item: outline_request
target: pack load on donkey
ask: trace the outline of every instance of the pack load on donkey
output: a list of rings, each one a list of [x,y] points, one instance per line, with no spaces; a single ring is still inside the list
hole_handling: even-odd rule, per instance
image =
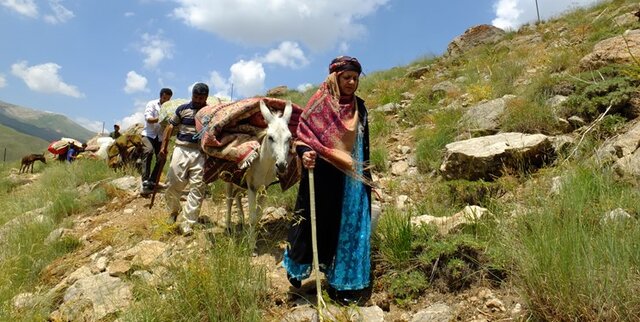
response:
[[[243,173],[257,155],[263,138],[266,133],[267,123],[261,113],[260,108],[260,102],[263,101],[270,111],[283,113],[287,102],[281,99],[266,97],[254,97],[238,101],[205,106],[196,114],[196,129],[201,137],[201,148],[209,156],[205,168],[205,180],[212,183],[221,175],[222,180],[239,184],[238,179],[243,178]],[[296,104],[292,104],[292,110],[288,125],[291,135],[295,138],[298,122],[302,109]],[[292,182],[288,182],[287,186],[281,187],[285,190],[297,182],[294,177]],[[287,170],[296,170],[295,163],[290,163],[294,166]],[[280,178],[282,186],[284,178]],[[290,157],[296,157],[292,152]]]
[[[55,155],[58,160],[63,161],[65,160],[67,151],[72,144],[79,148],[83,146],[81,142],[75,139],[63,137],[59,140],[51,142],[47,149],[51,153]]]
[[[125,166],[129,166],[134,168],[138,168],[137,160],[140,158],[143,144],[141,135],[133,132],[135,131],[127,131],[110,144],[107,150],[107,162],[109,167],[116,169]]]
[[[263,191],[277,179],[283,191],[297,183],[300,176],[300,166],[291,145],[293,141],[302,109],[289,101],[265,97],[256,97],[235,102],[204,107],[196,114],[195,121],[202,150],[208,155],[205,165],[205,182],[212,182],[219,178],[227,182],[227,229],[230,229],[232,200],[236,199],[241,225],[243,225],[244,219],[239,191],[234,185],[248,190],[250,225],[250,235],[254,236],[261,211],[260,203]]]
[[[171,116],[174,115],[177,108],[178,107],[183,104],[189,103],[189,100],[185,99],[177,98],[168,101],[162,104],[159,113],[159,122],[163,128],[168,125],[168,121]],[[216,105],[229,102],[229,100],[224,98],[220,98],[215,96],[209,96],[207,99],[207,105]],[[176,126],[174,129],[174,135],[177,133],[178,129]]]

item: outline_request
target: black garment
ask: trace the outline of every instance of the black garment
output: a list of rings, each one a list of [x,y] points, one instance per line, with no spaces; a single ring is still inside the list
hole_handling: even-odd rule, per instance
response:
[[[158,156],[160,151],[161,145],[161,141],[157,138],[151,138],[146,136],[142,136],[143,149],[142,156],[142,179],[143,183],[147,181],[155,183],[160,171],[163,169],[158,169]],[[156,162],[153,168],[153,170],[151,173],[151,165],[154,154],[156,158]]]
[[[116,131],[114,131],[110,133],[109,136],[115,140],[116,139],[121,136],[121,134],[118,130],[118,132]]]
[[[328,267],[332,262],[336,252],[341,220],[345,175],[344,173],[323,159],[318,156],[314,170],[315,182],[316,223],[318,242],[319,263]],[[309,191],[308,170],[303,167],[295,209],[295,217],[289,231],[287,240],[289,245],[288,254],[293,261],[300,264],[311,264],[313,259],[312,246],[309,201]],[[367,111],[362,99],[356,97],[360,123],[364,124],[363,157],[365,163],[369,163],[369,129],[367,119]],[[299,156],[310,149],[306,147],[298,147],[297,152]],[[369,170],[364,170],[364,176],[370,180],[372,175]],[[371,201],[371,187],[367,186],[366,190]]]

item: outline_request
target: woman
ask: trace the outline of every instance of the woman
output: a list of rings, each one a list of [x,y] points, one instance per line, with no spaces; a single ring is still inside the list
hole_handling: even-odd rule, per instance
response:
[[[321,271],[325,272],[330,287],[329,294],[336,300],[344,304],[355,303],[363,299],[364,291],[370,286],[370,213],[371,175],[364,165],[369,162],[369,134],[366,108],[363,100],[355,95],[357,89],[362,68],[357,59],[344,55],[333,60],[329,67],[330,74],[310,100],[301,116],[297,132],[296,150],[304,166],[294,213],[303,220],[294,220],[288,235],[288,246],[285,251],[283,265],[286,269],[289,280],[294,287],[300,287],[302,280],[310,275],[313,256],[312,252],[309,193],[308,169],[314,169],[319,262]]]

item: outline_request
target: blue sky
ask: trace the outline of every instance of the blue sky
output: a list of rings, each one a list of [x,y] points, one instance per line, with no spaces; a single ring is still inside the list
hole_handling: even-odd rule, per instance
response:
[[[358,57],[366,73],[408,64],[426,55],[443,55],[449,42],[473,25],[488,24],[512,30],[537,19],[535,0],[461,0],[439,1],[405,0],[165,0],[0,0],[0,100],[29,108],[63,114],[91,130],[100,132],[104,121],[106,132],[116,123],[126,126],[143,121],[142,112],[147,101],[158,97],[159,88],[171,87],[175,98],[190,98],[189,87],[197,81],[210,85],[211,93],[236,99],[265,93],[270,88],[281,85],[297,89],[319,84],[327,74],[327,66],[332,58],[344,54]],[[541,18],[548,19],[575,7],[594,4],[596,0],[537,0]]]

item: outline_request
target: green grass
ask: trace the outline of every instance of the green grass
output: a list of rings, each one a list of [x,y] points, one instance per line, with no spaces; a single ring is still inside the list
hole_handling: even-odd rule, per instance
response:
[[[0,214],[0,223],[13,222],[12,229],[6,229],[5,234],[0,236],[0,241],[4,246],[0,251],[0,321],[23,321],[46,320],[51,304],[46,298],[28,312],[12,312],[10,307],[12,298],[19,293],[32,292],[39,281],[39,275],[44,268],[57,258],[76,249],[81,243],[75,238],[65,237],[51,244],[44,244],[45,238],[55,229],[59,227],[67,216],[86,208],[103,204],[109,200],[104,189],[97,188],[85,195],[80,195],[76,188],[83,184],[93,183],[112,176],[113,172],[107,168],[105,163],[91,160],[80,160],[72,164],[52,162],[42,171],[42,175],[36,182],[18,189],[10,182],[4,181],[0,190],[0,204],[4,210]],[[25,214],[34,210],[39,210],[32,217]]]
[[[640,228],[637,224],[637,219],[601,224],[603,214],[619,207],[634,215],[640,210],[637,201],[640,196],[637,187],[613,180],[609,172],[587,166],[579,166],[568,172],[561,194],[549,200],[545,191],[534,190],[528,198],[530,213],[519,217],[514,228],[506,230],[505,250],[509,253],[515,264],[515,286],[521,289],[533,314],[543,320],[567,321],[577,319],[595,321],[626,321],[640,318],[640,302],[636,295],[640,286],[637,269],[640,262],[640,248],[636,242],[640,236]]]
[[[452,142],[458,131],[457,123],[461,116],[461,112],[456,110],[446,110],[432,115],[432,122],[435,126],[428,128],[421,128],[416,132],[415,137],[417,142],[416,155],[416,160],[418,165],[418,169],[423,173],[427,173],[432,170],[439,169],[441,163],[443,159],[445,145]]]
[[[139,299],[128,312],[120,318],[124,321],[262,321],[263,312],[262,308],[267,307],[266,298],[268,287],[265,270],[251,265],[251,253],[247,245],[227,238],[218,238],[210,250],[203,254],[197,254],[170,268],[171,279],[164,281],[172,287],[154,288],[140,283],[135,289],[135,296]]]
[[[18,169],[20,166],[20,161],[22,157],[31,154],[40,154],[46,152],[49,142],[37,137],[22,133],[15,130],[4,125],[0,124],[0,161],[13,165]],[[39,170],[41,163],[38,161],[34,166],[34,172]]]

